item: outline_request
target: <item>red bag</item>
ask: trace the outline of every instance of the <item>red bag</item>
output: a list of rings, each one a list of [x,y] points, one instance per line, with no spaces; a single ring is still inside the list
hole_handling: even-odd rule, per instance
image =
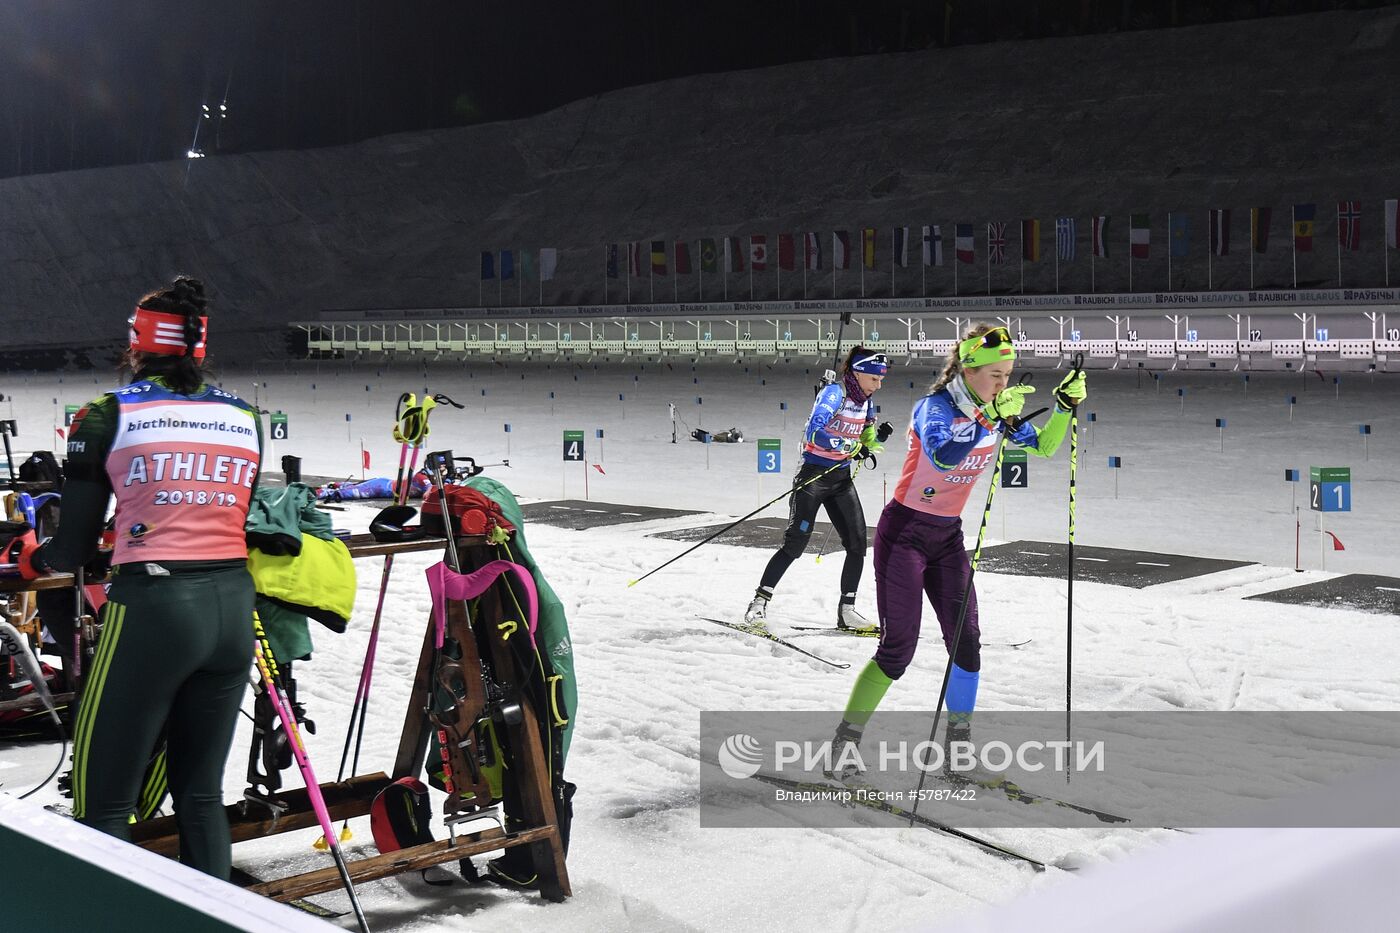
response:
[[[515,527],[504,515],[499,505],[479,491],[468,486],[450,485],[446,488],[449,509],[459,536],[492,536],[498,528],[508,533],[515,531]],[[436,536],[446,536],[446,527],[442,518],[440,498],[435,489],[430,489],[425,496],[420,512],[422,529],[425,533]]]

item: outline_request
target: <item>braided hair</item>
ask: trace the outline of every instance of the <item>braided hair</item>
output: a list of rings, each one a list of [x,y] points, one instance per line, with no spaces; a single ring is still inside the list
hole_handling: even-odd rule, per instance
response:
[[[146,294],[137,303],[138,307],[184,317],[184,337],[187,349],[184,356],[157,355],[129,349],[122,359],[122,368],[128,370],[138,379],[161,376],[173,391],[185,395],[194,394],[206,381],[206,372],[203,363],[193,356],[193,351],[201,336],[201,316],[207,316],[209,303],[202,280],[182,275],[176,277],[171,284]]]

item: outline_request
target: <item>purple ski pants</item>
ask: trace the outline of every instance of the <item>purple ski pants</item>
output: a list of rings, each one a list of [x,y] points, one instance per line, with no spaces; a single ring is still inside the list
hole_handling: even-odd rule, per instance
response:
[[[884,508],[877,529],[874,546],[874,567],[881,632],[875,660],[887,677],[899,679],[916,653],[925,595],[932,605],[942,630],[945,646],[951,649],[962,596],[972,569],[964,544],[961,519],[940,520],[891,500]],[[954,662],[967,672],[980,671],[980,636],[975,588],[969,594],[970,603]]]

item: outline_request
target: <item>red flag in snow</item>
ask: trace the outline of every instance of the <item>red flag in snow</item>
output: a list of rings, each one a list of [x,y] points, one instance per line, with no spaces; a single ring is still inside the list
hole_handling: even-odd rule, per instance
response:
[[[65,432],[62,428],[55,427],[55,431],[59,438],[66,439],[67,436]]]
[[[601,474],[606,475],[605,471],[600,463],[593,463],[592,466]]]
[[[371,463],[370,452],[362,448],[362,467],[366,470],[370,469]]]
[[[1329,531],[1326,532],[1331,538],[1333,543],[1333,549],[1336,551],[1346,550],[1336,535]]]

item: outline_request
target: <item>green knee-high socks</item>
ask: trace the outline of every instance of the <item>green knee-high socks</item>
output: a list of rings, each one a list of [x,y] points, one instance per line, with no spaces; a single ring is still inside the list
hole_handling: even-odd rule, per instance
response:
[[[893,681],[883,672],[875,661],[871,660],[859,674],[845,709],[844,718],[846,722],[862,728],[866,725]]]

